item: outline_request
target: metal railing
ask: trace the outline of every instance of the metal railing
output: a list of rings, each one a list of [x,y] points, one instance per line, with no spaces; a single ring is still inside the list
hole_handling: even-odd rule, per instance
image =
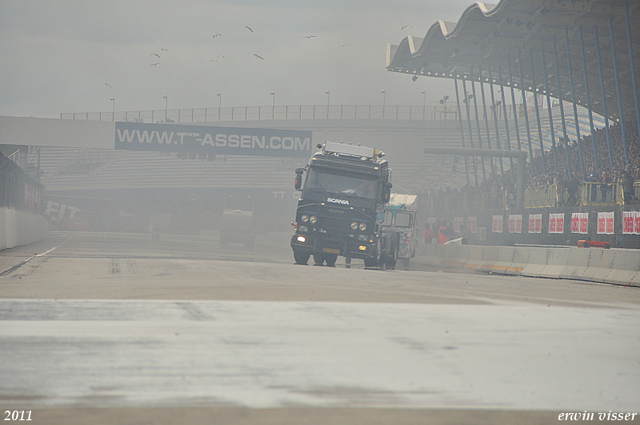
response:
[[[449,102],[446,106],[435,102],[430,105],[417,106],[413,105],[294,105],[223,107],[184,109],[172,109],[137,111],[61,113],[59,118],[66,119],[98,121],[112,121],[150,123],[185,123],[227,121],[270,120],[353,120],[357,119],[412,120],[458,120],[456,105]]]
[[[632,196],[636,199],[629,200],[625,200],[621,183],[613,183],[605,184],[599,183],[583,182],[577,192],[572,194],[565,188],[558,189],[555,185],[550,187],[535,189],[528,189],[525,193],[525,208],[540,208],[562,206],[576,206],[580,205],[589,206],[601,206],[622,205],[626,204],[637,203],[640,196],[640,182],[634,183],[634,189]]]
[[[635,204],[640,206],[640,182],[634,183],[633,199],[629,200],[624,199],[622,184],[618,183],[605,184],[597,183],[583,183],[572,197],[565,188],[559,190],[555,185],[544,188],[526,189],[524,205],[526,209],[565,207],[578,206],[606,206]],[[441,216],[454,212],[459,213],[468,213],[476,211],[501,211],[515,208],[515,200],[511,199],[507,191],[502,190],[495,192],[486,192],[460,193],[435,197],[429,197],[427,201],[427,209],[430,213]]]

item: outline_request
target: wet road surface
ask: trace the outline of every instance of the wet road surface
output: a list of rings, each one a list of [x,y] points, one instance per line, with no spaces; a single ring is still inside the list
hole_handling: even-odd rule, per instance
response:
[[[78,423],[90,416],[98,423],[165,423],[173,415],[191,416],[193,423],[292,423],[293,417],[315,423],[424,423],[425,418],[440,418],[439,423],[533,423],[547,423],[563,411],[638,411],[640,388],[640,297],[639,289],[557,280],[447,273],[422,267],[416,260],[410,269],[389,271],[305,266],[294,266],[286,235],[260,236],[252,253],[237,245],[221,251],[214,238],[166,236],[153,243],[147,235],[55,233],[48,241],[0,252],[0,403],[3,410],[32,409],[42,423]],[[127,411],[132,422],[122,419]]]

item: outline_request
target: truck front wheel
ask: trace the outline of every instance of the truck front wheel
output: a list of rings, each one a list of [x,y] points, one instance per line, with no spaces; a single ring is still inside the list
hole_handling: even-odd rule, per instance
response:
[[[326,265],[329,267],[335,267],[335,264],[338,256],[335,254],[327,254],[326,256],[325,254]]]
[[[297,265],[298,264],[303,265],[307,265],[308,259],[309,261],[310,254],[309,252],[305,252],[299,251],[294,250],[294,259]]]

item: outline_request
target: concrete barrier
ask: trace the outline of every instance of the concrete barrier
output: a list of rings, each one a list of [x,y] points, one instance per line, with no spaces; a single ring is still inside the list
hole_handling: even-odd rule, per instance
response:
[[[547,248],[547,265],[543,269],[541,273],[541,277],[557,278],[559,277],[567,263],[568,257],[568,248],[561,248],[557,249],[551,248]]]
[[[414,260],[431,266],[442,267],[474,269],[480,271],[535,277],[573,279],[636,286],[640,286],[640,250],[564,247],[526,247],[447,245],[426,245],[422,255]]]
[[[48,235],[48,223],[44,216],[5,208],[0,208],[0,250],[28,244],[45,239]]]
[[[531,247],[526,249],[529,253],[528,260],[524,263],[525,265],[522,271],[521,270],[521,275],[534,277],[538,276],[542,276],[545,269],[547,265],[548,257],[548,249],[540,247]],[[522,251],[522,248],[518,249]]]
[[[623,284],[627,284],[635,286],[640,286],[640,259],[636,251],[626,250],[616,250],[613,263],[606,278],[607,282]]]

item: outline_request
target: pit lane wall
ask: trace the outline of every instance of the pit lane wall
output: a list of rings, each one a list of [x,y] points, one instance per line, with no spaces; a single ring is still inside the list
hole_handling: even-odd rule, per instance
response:
[[[0,250],[28,244],[46,238],[48,234],[48,223],[42,211],[42,202],[44,186],[21,168],[11,157],[15,158],[18,151],[13,155],[7,157],[0,153]]]
[[[640,287],[640,250],[564,247],[480,246],[452,244],[443,245],[434,244],[424,245],[415,260],[432,266],[446,268],[460,268],[482,272],[491,272],[510,275],[583,280],[588,281]]]
[[[12,209],[4,208],[0,208],[0,250],[28,244],[45,239],[48,235],[48,222],[43,215]]]

